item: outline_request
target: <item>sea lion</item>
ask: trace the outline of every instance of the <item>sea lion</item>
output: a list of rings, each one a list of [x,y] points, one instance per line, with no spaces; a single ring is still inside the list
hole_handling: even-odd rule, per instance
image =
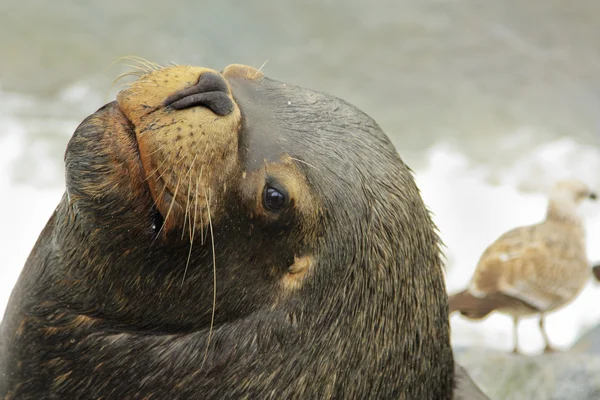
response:
[[[1,326],[0,395],[5,399],[74,398],[93,399],[356,398],[451,399],[453,394],[454,374],[447,305],[438,237],[412,176],[386,135],[370,117],[338,98],[269,79],[256,69],[232,64],[220,72],[203,68],[176,65],[149,72],[88,118],[76,130],[66,149],[66,192],[40,236],[13,291]]]

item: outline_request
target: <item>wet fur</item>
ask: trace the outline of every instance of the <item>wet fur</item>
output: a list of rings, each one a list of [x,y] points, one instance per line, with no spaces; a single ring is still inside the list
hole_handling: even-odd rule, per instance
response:
[[[448,312],[438,238],[411,174],[377,124],[359,110],[336,98],[263,78],[257,84],[231,80],[243,117],[241,148],[249,150],[239,161],[246,170],[261,168],[266,143],[276,143],[292,157],[304,161],[297,164],[318,203],[309,218],[295,214],[278,221],[249,217],[243,192],[230,188],[221,216],[213,225],[216,261],[217,300],[211,342],[207,345],[213,304],[212,247],[194,244],[183,286],[182,281],[189,252],[189,240],[180,240],[181,232],[158,239],[151,227],[154,205],[137,160],[113,150],[133,145],[129,122],[113,102],[82,123],[73,136],[66,153],[67,192],[37,242],[13,292],[1,327],[0,396],[11,399],[66,398],[171,398],[352,398],[451,399],[454,369],[449,333]],[[314,262],[312,274],[293,292],[274,289],[296,255],[310,254]],[[251,108],[256,97],[266,104],[268,114]],[[287,139],[283,142],[273,139],[273,133]]]

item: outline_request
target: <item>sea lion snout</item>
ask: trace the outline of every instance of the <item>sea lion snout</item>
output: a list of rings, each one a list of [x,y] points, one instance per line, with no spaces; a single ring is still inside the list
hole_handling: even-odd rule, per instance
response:
[[[237,140],[241,117],[240,111],[233,98],[229,85],[222,75],[212,69],[184,66],[173,66],[154,71],[141,78],[117,96],[119,107],[133,126],[141,160],[151,195],[158,211],[164,219],[163,231],[168,232],[177,227],[206,225],[208,218],[209,207],[213,221],[220,216],[218,208],[224,203],[219,201],[230,178],[238,169]]]
[[[163,104],[166,106],[170,106],[176,110],[180,110],[197,106],[203,106],[208,108],[216,114],[220,116],[224,116],[229,114],[234,110],[234,105],[231,99],[228,95],[228,88],[224,79],[218,74],[211,72],[205,72],[200,77],[198,83],[194,86],[186,88],[168,97]]]

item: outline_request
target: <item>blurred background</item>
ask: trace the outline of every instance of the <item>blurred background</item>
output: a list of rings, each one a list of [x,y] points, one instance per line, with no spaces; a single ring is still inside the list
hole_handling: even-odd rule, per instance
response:
[[[121,56],[139,56],[155,62],[201,65],[220,70],[231,62],[263,67],[264,74],[275,79],[331,93],[354,104],[373,117],[391,137],[402,157],[414,170],[425,201],[431,209],[446,246],[448,287],[451,292],[466,285],[484,248],[508,228],[539,221],[544,216],[547,190],[558,178],[577,177],[600,190],[600,7],[598,0],[372,0],[304,1],[260,0],[251,2],[190,0],[170,2],[154,0],[136,1],[0,0],[0,210],[0,316],[27,255],[64,191],[63,152],[70,136],[80,121],[114,97],[119,86],[111,87],[117,75],[130,70],[129,61],[114,62]],[[547,317],[550,339],[559,347],[571,345],[582,331],[600,321],[600,286],[591,283],[572,305]],[[512,349],[511,318],[495,315],[475,323],[452,317],[454,345],[484,345],[504,350]],[[589,260],[600,261],[600,204],[587,204],[581,209],[586,218]],[[538,352],[543,346],[535,318],[520,324],[522,350]]]

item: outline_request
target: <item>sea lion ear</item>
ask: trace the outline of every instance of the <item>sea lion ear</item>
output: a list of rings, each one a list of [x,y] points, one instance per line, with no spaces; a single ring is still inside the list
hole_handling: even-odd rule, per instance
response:
[[[142,207],[149,210],[152,204],[144,184],[143,171],[135,138],[134,127],[121,111],[116,102],[111,102],[86,118],[76,129],[68,144],[65,154],[65,167],[66,189],[71,204],[77,207],[85,207],[85,214],[95,219],[105,219]]]

